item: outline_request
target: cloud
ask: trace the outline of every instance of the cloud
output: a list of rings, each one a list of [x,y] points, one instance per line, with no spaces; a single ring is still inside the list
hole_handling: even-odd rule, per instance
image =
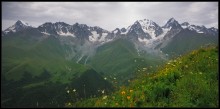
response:
[[[118,27],[120,28],[128,26],[132,24],[137,20],[145,19],[145,18],[153,20],[161,26],[163,26],[169,18],[174,17],[180,23],[187,21],[192,24],[200,25],[204,25],[208,27],[218,27],[218,2],[2,2],[2,29],[6,28],[13,24],[12,22],[16,22],[18,19],[23,20],[32,25],[36,27],[46,22],[56,22],[61,21],[65,22],[69,24],[73,24],[77,22],[79,23],[86,24],[90,26],[99,26],[110,31]]]

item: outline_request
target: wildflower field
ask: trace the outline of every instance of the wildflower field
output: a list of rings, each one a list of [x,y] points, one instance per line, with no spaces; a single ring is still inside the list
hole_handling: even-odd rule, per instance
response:
[[[164,65],[160,66],[157,71],[150,73],[147,70],[151,68],[145,68],[139,69],[139,74],[137,78],[133,80],[131,80],[129,86],[122,86],[117,90],[111,94],[107,94],[103,93],[101,97],[92,97],[88,99],[84,100],[80,100],[76,102],[72,102],[70,101],[65,104],[66,107],[218,107],[219,101],[218,96],[218,78],[219,74],[218,69],[218,46],[210,46],[206,47],[193,51],[184,55],[171,60]]]

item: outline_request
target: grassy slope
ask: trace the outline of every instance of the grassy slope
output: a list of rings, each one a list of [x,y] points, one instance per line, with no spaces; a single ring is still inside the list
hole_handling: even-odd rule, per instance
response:
[[[117,91],[111,95],[107,95],[107,97],[93,98],[83,101],[75,103],[68,102],[65,106],[90,107],[218,107],[218,78],[218,47],[207,47],[209,48],[204,48],[197,50],[195,50],[190,53],[183,56],[170,61],[164,66],[161,67],[157,72],[152,74],[148,74],[144,70],[140,75],[140,77],[135,80],[127,87],[122,87]]]
[[[218,42],[218,37],[216,36],[210,36],[189,31],[190,30],[184,30],[182,31],[176,35],[168,45],[163,48],[162,47],[162,51],[168,54],[170,54],[174,56],[183,54],[189,52],[189,51],[197,49],[206,44],[217,44]]]
[[[65,60],[64,55],[65,51],[64,53],[65,48],[59,44],[59,42],[56,38],[52,37],[45,38],[44,40],[40,41],[32,40],[30,41],[31,38],[27,36],[17,36],[5,37],[1,38],[3,39],[2,44],[2,69],[3,75],[5,75],[7,79],[19,80],[23,77],[22,76],[25,71],[30,73],[34,76],[38,76],[42,73],[44,69],[47,69],[53,76],[52,82],[58,80],[58,77],[61,77],[60,73],[65,72],[71,72],[70,74],[81,72],[85,71],[87,69],[85,67],[79,64]],[[66,76],[59,80],[63,82],[68,82],[69,78],[65,78],[70,76],[71,75],[66,75]],[[60,72],[58,73],[55,72]]]
[[[81,89],[82,84],[78,82],[83,80],[87,77],[85,84],[92,84],[101,83],[96,85],[93,90],[98,87],[110,87],[111,83],[105,86],[104,78],[100,77],[97,79],[99,75],[95,75],[96,71],[93,71],[93,76],[89,75],[88,66],[84,66],[76,63],[72,61],[65,60],[64,56],[65,52],[64,51],[66,48],[60,45],[59,41],[53,37],[49,37],[42,40],[43,41],[32,40],[31,36],[19,35],[17,36],[2,37],[2,84],[2,93],[3,97],[1,98],[3,102],[1,102],[4,107],[36,107],[36,102],[39,102],[39,105],[46,107],[53,107],[62,106],[63,102],[68,99],[65,88],[69,84],[74,84],[69,86],[71,87],[78,86],[79,88],[77,90],[82,92]],[[86,90],[87,94],[91,93],[92,88]],[[52,100],[55,103],[51,104]],[[81,74],[82,77],[78,78]],[[48,73],[42,73],[46,71]],[[102,80],[101,82],[100,78],[104,79]],[[16,79],[18,81],[12,81]]]
[[[96,69],[96,71],[105,73],[108,77],[109,78],[113,76],[117,78],[122,81],[128,79],[137,69],[135,68],[139,67],[156,65],[161,62],[160,59],[150,56],[143,58],[145,57],[142,57],[138,56],[137,52],[133,44],[130,42],[126,40],[122,39],[118,39],[118,40],[106,44],[98,48],[97,53],[92,59],[89,64],[95,69]]]

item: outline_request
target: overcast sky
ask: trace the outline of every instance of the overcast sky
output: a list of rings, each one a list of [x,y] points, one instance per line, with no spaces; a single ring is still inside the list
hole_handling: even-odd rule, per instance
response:
[[[191,24],[200,25],[204,25],[207,27],[218,27],[218,2],[2,2],[2,30],[3,30],[14,24],[18,20],[22,20],[26,22],[31,25],[36,27],[46,22],[51,22],[53,23],[61,21],[67,23],[71,25],[77,22],[81,24],[86,24],[89,26],[98,26],[104,29],[111,31],[118,27],[119,28],[126,27],[132,24],[137,20],[148,19],[152,20],[158,24],[158,25],[163,26],[167,22],[169,18],[174,17],[180,24],[186,21]]]

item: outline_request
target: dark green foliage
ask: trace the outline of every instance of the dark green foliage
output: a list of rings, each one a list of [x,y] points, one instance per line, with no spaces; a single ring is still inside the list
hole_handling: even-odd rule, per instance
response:
[[[69,86],[70,87],[72,88],[70,89],[76,89],[77,91],[77,97],[78,95],[77,99],[86,98],[88,98],[95,95],[97,96],[102,94],[101,91],[101,90],[104,90],[105,93],[110,93],[114,89],[111,83],[110,84],[107,80],[103,80],[105,79],[95,71],[92,69],[90,69],[86,71],[78,78],[73,80],[72,81]],[[75,99],[77,98],[73,98],[71,99]],[[99,89],[100,91],[98,91]],[[85,94],[84,92],[85,90]]]
[[[64,107],[64,104],[69,101],[78,101],[81,99],[87,98],[94,97],[94,95],[98,96],[102,95],[101,91],[97,93],[97,90],[105,90],[105,93],[109,93],[114,90],[113,89],[112,85],[101,76],[95,71],[91,69],[86,71],[79,76],[81,77],[73,79],[70,84],[65,84],[58,82],[54,83],[49,81],[51,77],[51,72],[49,72],[45,69],[43,73],[41,73],[41,75],[37,77],[32,77],[30,74],[32,73],[25,72],[22,79],[19,81],[7,81],[3,76],[2,81],[2,95],[3,95],[1,99],[2,101],[2,107]],[[77,89],[75,93],[74,94],[73,89]],[[67,91],[71,91],[68,94]]]

